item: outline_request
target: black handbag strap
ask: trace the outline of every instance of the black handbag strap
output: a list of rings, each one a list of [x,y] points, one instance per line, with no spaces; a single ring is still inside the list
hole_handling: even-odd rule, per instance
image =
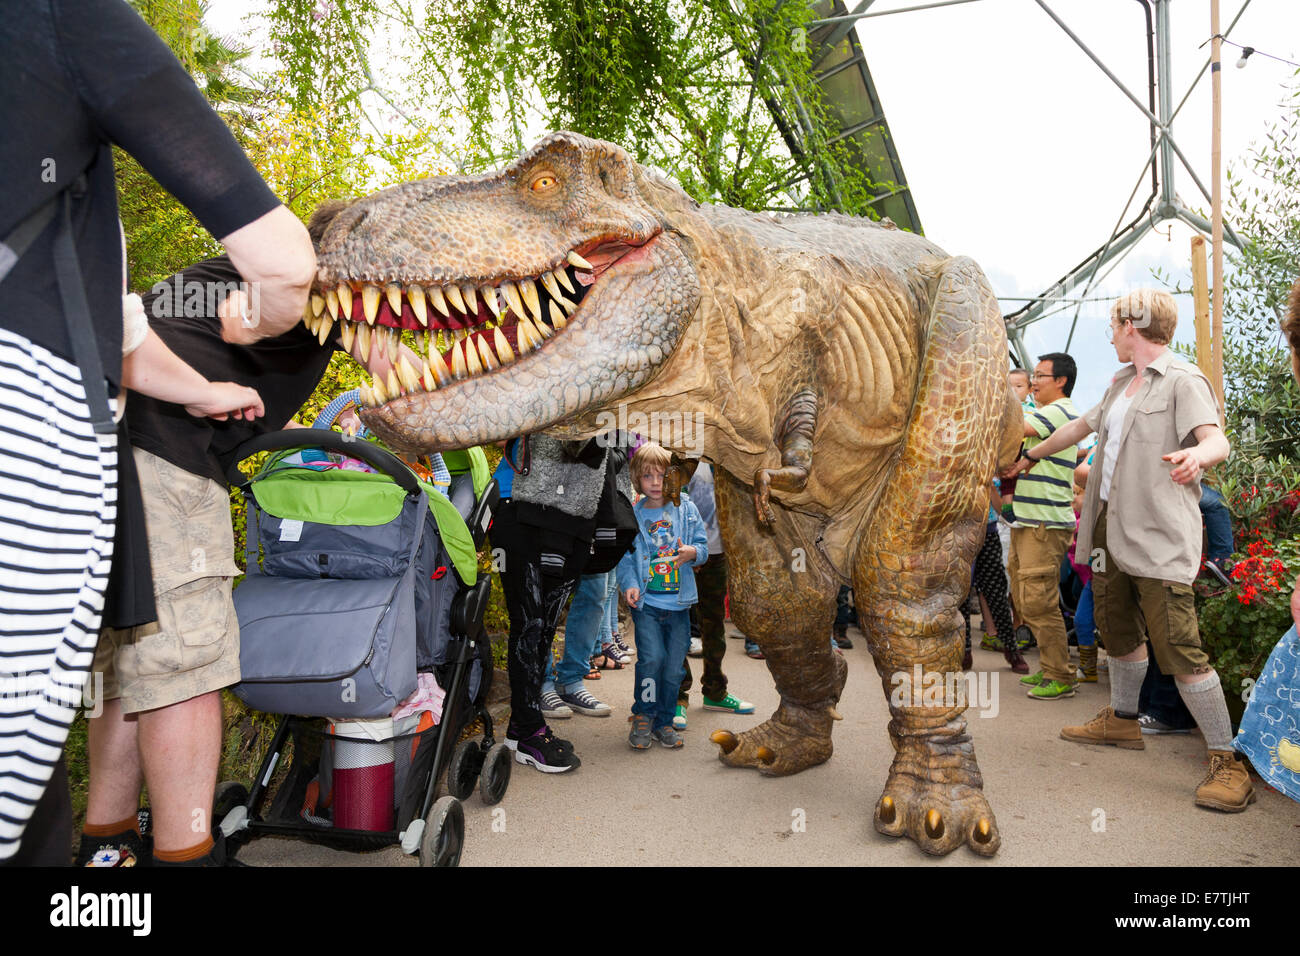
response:
[[[62,220],[58,225],[53,245],[54,267],[74,361],[81,372],[91,421],[96,434],[112,434],[117,430],[108,402],[106,386],[74,241],[71,220],[71,200],[74,192],[84,192],[87,180],[83,173],[59,195],[49,200],[13,228],[0,244],[0,282],[6,277],[18,260],[55,216],[58,206],[62,204]]]

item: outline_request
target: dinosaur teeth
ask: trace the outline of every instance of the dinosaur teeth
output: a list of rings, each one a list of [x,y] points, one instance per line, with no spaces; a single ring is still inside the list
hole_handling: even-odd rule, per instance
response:
[[[499,360],[502,365],[507,364],[513,361],[515,356],[504,334],[499,327],[493,329],[493,343]]]
[[[351,318],[353,306],[353,292],[348,282],[344,281],[340,281],[337,285],[337,293],[339,304],[343,312],[344,317]]]
[[[370,354],[372,331],[371,327],[367,325],[357,325],[356,330],[356,338],[359,358],[361,362],[368,363]]]
[[[325,308],[325,299],[323,295],[313,292],[310,296],[309,305],[313,316],[317,316],[321,315]]]
[[[401,286],[396,283],[389,283],[383,288],[389,305],[396,319],[400,320],[403,310],[402,305],[403,295]]]
[[[543,337],[527,316],[520,318],[517,328],[517,340],[520,346],[521,354],[539,347],[542,343]]]
[[[536,322],[542,323],[542,312],[535,282],[530,278],[518,280],[517,286],[530,314]]]
[[[586,260],[574,251],[570,251],[567,255],[567,261],[578,268],[590,271],[594,271],[594,267]]]
[[[467,313],[468,311],[460,290],[455,284],[450,284],[446,287],[445,292],[447,299],[453,307],[462,313]]]
[[[380,290],[376,285],[366,284],[362,290],[362,302],[364,318],[368,325],[374,326],[380,299]]]
[[[561,308],[553,301],[548,304],[551,322],[555,330],[563,329],[568,322]]]
[[[392,330],[388,333],[387,346],[387,352],[390,362],[396,362],[400,350],[401,344],[400,331]]]
[[[330,288],[325,291],[324,295],[326,308],[329,314],[332,319],[337,319],[339,310],[339,302],[337,292],[335,288]]]
[[[449,317],[450,313],[446,299],[441,288],[437,286],[430,286],[426,291],[429,300],[440,313],[445,317]]]
[[[372,387],[372,391],[376,406],[386,404],[388,400],[388,395],[386,394],[384,386],[380,378],[376,377]]]
[[[322,315],[318,328],[317,336],[319,344],[323,345],[331,332],[333,328],[333,320]]]
[[[407,392],[417,391],[420,387],[420,376],[404,356],[399,362],[397,366],[402,383]]]
[[[451,349],[452,363],[452,372],[455,379],[459,380],[467,377],[468,371],[465,358],[459,342],[456,342]]]
[[[555,275],[551,272],[544,272],[540,277],[540,281],[548,293],[554,298],[560,297],[561,293]]]
[[[538,345],[545,339],[550,337],[555,332],[544,321],[536,320],[533,324],[534,329],[538,335]]]
[[[493,286],[485,285],[480,288],[480,292],[485,302],[497,321],[501,318],[502,312],[497,295],[497,289]]]
[[[461,346],[465,352],[466,366],[471,376],[476,376],[482,374],[484,369],[477,350],[475,346],[475,339],[471,337],[466,339]]]
[[[396,398],[402,394],[402,389],[397,377],[396,373],[392,367],[388,371],[385,383],[389,394],[392,398]]]
[[[453,375],[442,356],[432,349],[428,357],[428,365],[437,387],[443,387],[453,381]]]
[[[507,280],[501,284],[500,288],[509,307],[521,320],[527,315],[520,294],[516,285],[513,281]]]
[[[427,328],[428,324],[427,304],[423,288],[417,284],[412,284],[408,286],[407,297],[414,313],[421,326]],[[399,315],[401,310],[397,310]]]
[[[555,270],[551,273],[568,292],[572,294],[576,294],[576,290],[567,274],[567,271],[562,267]]]
[[[431,392],[436,390],[438,386],[436,379],[431,369],[429,362],[426,360],[422,362],[422,370],[419,377],[420,384],[426,392]]]
[[[347,321],[340,322],[340,329],[344,351],[351,353],[357,327],[354,323]]]
[[[577,309],[577,304],[562,296],[558,297],[559,305],[561,305],[568,316],[572,316]]]
[[[466,283],[459,288],[467,307],[465,311],[469,316],[474,317],[478,311],[478,297],[476,288],[471,284]]]
[[[480,335],[475,337],[471,340],[475,343],[478,354],[482,361],[482,367],[489,371],[498,368],[500,364],[493,353],[492,347],[488,343],[485,336]]]

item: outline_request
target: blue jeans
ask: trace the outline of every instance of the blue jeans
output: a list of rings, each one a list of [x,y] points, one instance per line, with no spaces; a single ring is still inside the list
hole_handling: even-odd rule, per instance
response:
[[[597,629],[597,633],[592,652],[593,656],[602,654],[604,645],[613,641],[613,630],[610,622],[611,612],[616,626],[617,614],[617,579],[616,570],[612,570],[608,572],[607,587]]]
[[[1077,642],[1079,647],[1089,647],[1094,646],[1096,642],[1094,612],[1094,601],[1091,581],[1084,587],[1079,597],[1074,617]]]
[[[574,685],[580,686],[590,669],[593,643],[597,641],[605,615],[605,602],[608,589],[608,574],[581,575],[566,618],[564,655],[556,670],[555,684],[566,690],[574,689]]]
[[[1199,504],[1207,537],[1207,557],[1213,561],[1220,562],[1230,557],[1234,547],[1231,516],[1222,497],[1215,489],[1203,484]]]
[[[685,662],[690,640],[689,610],[666,610],[650,606],[642,600],[641,607],[632,610],[637,652],[632,713],[649,717],[654,728],[672,725],[676,707],[678,691],[685,675]]]

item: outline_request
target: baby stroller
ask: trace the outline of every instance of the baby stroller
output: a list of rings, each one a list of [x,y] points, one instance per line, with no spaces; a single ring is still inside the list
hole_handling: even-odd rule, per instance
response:
[[[426,866],[457,866],[463,843],[464,819],[460,802],[479,784],[483,801],[495,805],[507,789],[513,754],[494,740],[492,720],[485,707],[493,670],[483,622],[491,581],[477,572],[477,558],[499,496],[480,449],[443,455],[451,480],[444,493],[379,445],[323,429],[294,429],[260,435],[237,449],[237,462],[264,451],[272,453],[250,480],[232,467],[231,476],[247,503],[246,578],[234,593],[241,631],[241,682],[232,689],[252,709],[281,715],[252,787],[229,781],[218,786],[213,816],[226,840],[228,856],[260,834],[291,835],[340,849],[367,851],[396,843]],[[293,743],[292,762],[266,808],[271,783],[290,739]],[[387,722],[408,699],[429,700],[388,727]],[[456,742],[475,718],[483,722],[483,739]],[[446,770],[448,795],[435,800],[439,779]],[[431,715],[443,690],[441,718]]]

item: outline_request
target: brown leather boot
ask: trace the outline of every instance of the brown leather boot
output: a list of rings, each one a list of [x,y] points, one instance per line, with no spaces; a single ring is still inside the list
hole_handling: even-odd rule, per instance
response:
[[[1206,777],[1196,789],[1196,805],[1227,812],[1243,812],[1257,797],[1245,765],[1235,751],[1225,751],[1209,750],[1210,762]]]
[[[1029,665],[1017,647],[1013,646],[1011,648],[1004,650],[1004,657],[1013,672],[1019,674],[1029,674]]]
[[[1060,733],[1061,738],[1076,742],[1115,746],[1125,749],[1144,749],[1145,745],[1137,718],[1126,719],[1115,716],[1114,709],[1108,706],[1085,725],[1064,727]]]

